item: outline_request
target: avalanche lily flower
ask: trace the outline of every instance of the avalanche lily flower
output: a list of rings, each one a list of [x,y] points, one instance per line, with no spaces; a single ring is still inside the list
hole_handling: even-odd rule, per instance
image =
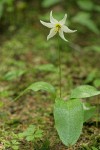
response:
[[[52,12],[51,10],[50,15],[50,23],[45,22],[40,20],[41,23],[45,26],[49,28],[50,28],[50,32],[48,36],[47,35],[47,40],[48,40],[54,36],[55,35],[57,34],[55,33],[59,33],[59,35],[63,40],[67,41],[64,36],[64,32],[67,33],[72,33],[78,30],[70,30],[65,24],[67,18],[67,14],[65,14],[64,18],[62,20],[58,21],[54,18],[53,19]]]

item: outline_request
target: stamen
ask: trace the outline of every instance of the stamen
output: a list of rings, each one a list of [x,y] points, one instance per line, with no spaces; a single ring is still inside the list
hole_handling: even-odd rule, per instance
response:
[[[56,27],[57,33],[61,27],[61,25],[60,24],[56,24]]]

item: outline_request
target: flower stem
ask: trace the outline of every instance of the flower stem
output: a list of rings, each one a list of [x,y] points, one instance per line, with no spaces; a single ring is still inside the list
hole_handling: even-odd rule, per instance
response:
[[[59,88],[60,94],[59,95],[61,99],[61,93],[62,95],[61,90],[61,78],[62,80],[61,75],[62,75],[61,72],[61,56],[60,49],[59,40],[59,36],[58,39],[58,49],[59,57],[58,61],[59,65]]]

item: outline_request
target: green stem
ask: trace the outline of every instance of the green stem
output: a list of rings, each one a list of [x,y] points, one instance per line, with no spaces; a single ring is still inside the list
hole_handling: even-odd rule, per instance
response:
[[[59,95],[61,99],[61,93],[62,95],[61,90],[61,78],[62,80],[61,75],[61,58],[60,49],[59,40],[59,36],[58,39],[58,48],[59,58],[58,63],[59,61],[59,85],[60,95]]]
[[[17,101],[22,95],[26,93],[28,89],[26,89],[20,93],[14,100],[15,101]]]

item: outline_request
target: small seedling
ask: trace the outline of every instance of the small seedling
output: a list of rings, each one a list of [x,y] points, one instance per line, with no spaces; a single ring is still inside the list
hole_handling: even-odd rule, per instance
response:
[[[19,133],[19,137],[21,138],[25,138],[28,142],[31,141],[33,142],[37,139],[41,138],[43,134],[43,131],[40,129],[36,129],[36,126],[35,125],[31,125],[26,129],[27,130],[22,133]]]
[[[35,125],[31,125],[23,132],[18,134],[18,135],[20,139],[24,139],[28,142],[30,142],[31,147],[33,147],[33,143],[38,140],[42,138],[43,134],[43,131],[41,129],[37,129]]]

